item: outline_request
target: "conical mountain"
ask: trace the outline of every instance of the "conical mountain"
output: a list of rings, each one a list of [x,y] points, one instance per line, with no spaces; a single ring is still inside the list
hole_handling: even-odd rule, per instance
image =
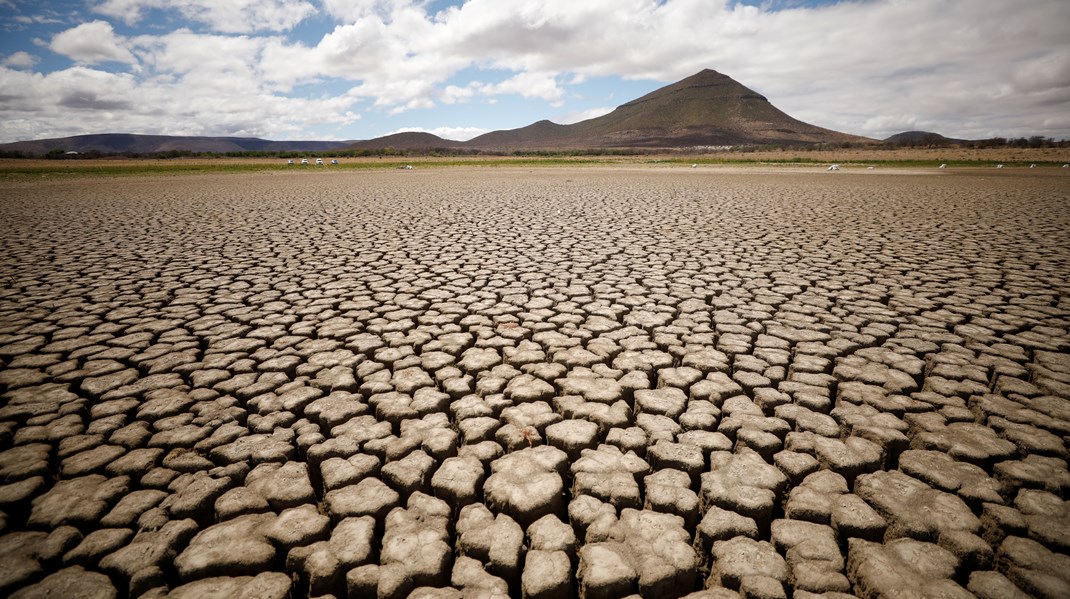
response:
[[[467,142],[470,147],[504,149],[548,149],[632,147],[665,148],[714,145],[832,143],[869,140],[811,125],[793,118],[776,108],[763,96],[723,74],[708,69],[620,106],[606,115],[569,125],[557,125],[545,120],[520,129],[491,132]]]

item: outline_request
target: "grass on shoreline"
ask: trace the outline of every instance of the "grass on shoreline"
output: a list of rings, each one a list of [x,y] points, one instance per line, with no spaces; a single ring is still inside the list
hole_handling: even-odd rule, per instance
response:
[[[760,157],[674,156],[633,156],[539,157],[514,157],[442,158],[417,157],[385,160],[348,159],[336,165],[288,165],[284,161],[271,159],[157,160],[150,159],[61,161],[43,160],[14,160],[0,161],[0,181],[59,180],[80,177],[169,176],[205,174],[309,172],[395,169],[410,165],[420,168],[473,167],[529,167],[627,165],[637,166],[666,165],[796,166],[805,167],[838,163],[846,168],[874,166],[906,168],[938,167],[941,163],[953,167],[993,167],[997,164],[1004,164],[1008,167],[1027,167],[1031,164],[1048,167],[1061,166],[1059,161],[948,159],[866,159],[862,157],[833,160],[793,156],[781,158]]]

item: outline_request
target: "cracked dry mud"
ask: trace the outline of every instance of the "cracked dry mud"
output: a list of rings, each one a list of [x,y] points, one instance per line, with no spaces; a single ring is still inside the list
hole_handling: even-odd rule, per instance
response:
[[[826,173],[621,167],[605,169],[473,169],[0,183],[0,593],[12,597],[532,597],[984,597],[1070,597],[1070,206],[1068,177],[1049,173]]]

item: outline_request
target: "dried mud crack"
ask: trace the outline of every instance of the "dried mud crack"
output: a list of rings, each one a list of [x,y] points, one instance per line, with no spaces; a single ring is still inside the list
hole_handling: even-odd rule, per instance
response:
[[[0,184],[0,596],[17,597],[356,597],[444,599],[467,597],[811,598],[1070,596],[1070,184],[1060,173],[872,174],[629,168],[473,169],[127,179]]]

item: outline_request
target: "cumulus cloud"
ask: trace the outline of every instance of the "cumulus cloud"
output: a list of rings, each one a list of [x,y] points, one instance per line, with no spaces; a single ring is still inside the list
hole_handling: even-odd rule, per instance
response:
[[[308,1],[264,0],[106,0],[95,5],[93,9],[96,13],[119,19],[128,24],[137,24],[149,10],[174,10],[183,15],[186,19],[207,25],[217,32],[230,33],[247,33],[259,31],[288,31],[317,11]]]
[[[111,24],[104,21],[98,20],[82,24],[57,34],[52,39],[48,48],[81,64],[95,64],[107,62],[117,62],[137,65],[137,59],[123,44],[122,40],[116,36]]]
[[[5,57],[0,64],[13,68],[26,69],[34,67],[39,62],[39,58],[24,51],[17,51]]]
[[[497,95],[508,94],[517,95],[527,98],[536,98],[546,100],[556,107],[561,105],[564,91],[558,84],[555,75],[550,73],[525,71],[499,83],[482,86],[480,92],[487,95]]]

